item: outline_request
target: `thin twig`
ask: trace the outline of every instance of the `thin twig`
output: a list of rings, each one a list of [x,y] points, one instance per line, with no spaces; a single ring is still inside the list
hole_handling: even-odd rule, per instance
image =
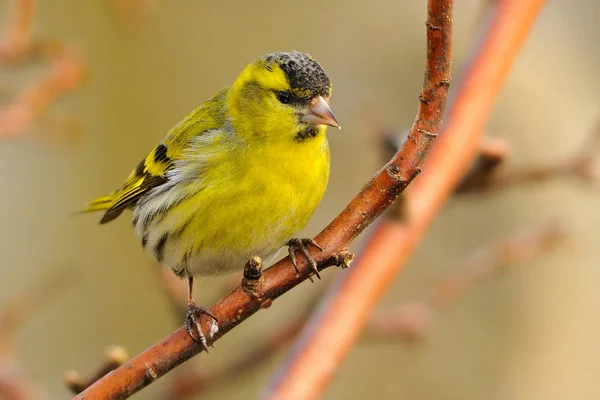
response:
[[[68,371],[65,375],[65,384],[72,392],[76,394],[80,393],[108,373],[124,364],[127,360],[129,358],[127,350],[121,346],[111,346],[106,350],[105,359],[102,364],[95,373],[94,373],[88,378],[83,378],[75,371]]]
[[[382,213],[418,174],[439,130],[450,80],[452,26],[452,0],[429,0],[427,28],[427,56],[424,86],[420,98],[417,117],[409,135],[410,139],[385,167],[376,174],[337,218],[328,225],[315,239],[324,248],[322,252],[311,252],[320,269],[339,264],[347,265],[352,255],[343,252],[353,239]],[[201,351],[201,347],[191,339],[184,328],[180,328],[118,369],[108,374],[77,397],[81,399],[125,399]],[[310,277],[313,272],[304,260],[299,264],[297,273],[288,257],[261,274],[264,280],[259,295],[255,297],[248,294],[240,286],[212,307],[211,311],[218,319],[218,327],[204,317],[202,320],[203,331],[212,333],[207,342],[212,343],[270,302]]]
[[[566,234],[564,229],[558,223],[549,223],[542,226],[526,229],[516,234],[473,253],[470,258],[465,261],[463,267],[450,274],[432,290],[427,301],[435,308],[439,309],[453,304],[474,286],[491,275],[518,262],[529,260],[541,253],[556,245]]]
[[[483,140],[477,157],[471,168],[456,187],[455,193],[459,194],[480,191],[488,185],[493,175],[502,164],[509,152],[509,144],[505,139],[499,138],[487,138],[486,136]]]
[[[486,191],[497,190],[519,185],[542,183],[553,179],[565,177],[566,178],[575,177],[587,183],[598,185],[599,181],[598,175],[594,170],[594,161],[598,159],[600,154],[600,119],[585,139],[579,150],[565,160],[561,160],[551,164],[528,167],[515,168],[504,172],[498,172],[489,176],[487,181],[479,188]]]
[[[339,282],[325,296],[328,300],[317,310],[298,339],[287,362],[274,378],[265,395],[267,399],[314,399],[321,393],[348,352],[360,335],[374,307],[406,263],[440,209],[468,169],[477,153],[483,130],[495,99],[517,54],[521,48],[542,5],[544,0],[499,0],[491,24],[456,96],[445,126],[436,145],[427,160],[424,172],[408,191],[405,223],[383,220],[371,236],[355,266],[348,273],[338,277]]]

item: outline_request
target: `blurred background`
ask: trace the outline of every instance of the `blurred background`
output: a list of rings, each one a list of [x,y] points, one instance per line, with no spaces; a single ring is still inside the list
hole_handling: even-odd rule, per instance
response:
[[[84,2],[56,0],[38,2],[35,13],[33,40],[46,40],[44,50],[34,56],[0,57],[0,111],[0,133],[0,250],[0,307],[34,290],[50,290],[35,283],[59,278],[65,285],[56,293],[41,296],[43,305],[19,328],[13,350],[16,369],[51,399],[69,398],[63,375],[73,368],[86,377],[101,365],[105,348],[116,343],[135,355],[180,325],[184,316],[174,312],[158,269],[133,235],[129,214],[105,226],[98,226],[99,215],[71,216],[89,200],[113,190],[177,121],[215,92],[230,84],[245,65],[263,53],[296,49],[311,53],[323,66],[334,84],[333,108],[344,130],[330,132],[332,172],[327,194],[304,233],[313,236],[333,218],[382,164],[378,135],[384,127],[401,132],[411,126],[423,77],[425,1],[255,1],[251,2],[127,1]],[[599,181],[587,182],[569,175],[539,184],[524,184],[488,193],[470,194],[451,199],[408,266],[381,303],[382,309],[421,299],[474,251],[527,228],[558,219],[569,233],[565,241],[475,286],[451,306],[444,308],[417,341],[398,337],[365,337],[351,353],[322,398],[441,399],[600,399],[600,289]],[[600,3],[593,0],[549,0],[503,89],[487,128],[488,136],[507,138],[511,151],[505,169],[552,164],[568,158],[582,146],[600,117]],[[135,399],[168,399],[171,386],[182,370],[215,371],[240,358],[250,348],[268,340],[283,323],[294,320],[331,279],[345,271],[329,269],[324,282],[305,283],[219,340],[214,350],[177,369],[137,395]],[[486,1],[456,1],[453,92],[486,20]],[[256,399],[285,353],[280,351],[267,360],[195,396],[204,399]],[[232,277],[198,280],[197,301],[209,305],[231,288]],[[58,92],[55,99],[31,100],[31,87],[56,69],[59,84],[42,87]],[[11,34],[13,1],[0,0],[1,31]],[[16,106],[29,100],[37,112],[23,117]],[[56,54],[63,46],[76,62]],[[364,235],[351,248],[359,251]]]

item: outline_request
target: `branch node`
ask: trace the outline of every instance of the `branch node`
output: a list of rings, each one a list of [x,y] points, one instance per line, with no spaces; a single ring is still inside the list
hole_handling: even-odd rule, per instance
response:
[[[428,21],[426,23],[427,28],[431,30],[441,30],[441,27],[434,25],[432,22]]]
[[[406,141],[410,140],[415,144],[417,144],[417,140],[416,139],[412,133],[409,133],[407,136]]]
[[[110,364],[119,366],[123,364],[128,360],[129,356],[127,351],[123,346],[114,345],[107,348],[106,353],[107,363]]]
[[[78,394],[82,392],[97,381],[110,372],[116,369],[125,363],[129,357],[127,350],[121,346],[114,345],[107,348],[105,354],[105,360],[98,370],[87,379],[82,377],[75,371],[68,371],[65,375],[64,380],[66,385],[73,393]]]
[[[389,177],[395,179],[396,175],[400,172],[400,169],[398,165],[394,163],[391,163],[393,164],[389,164],[386,168],[386,171]]]
[[[433,133],[425,130],[423,129],[417,129],[416,131],[419,133],[423,134],[427,136],[431,139],[435,139],[437,137],[437,133]]]
[[[262,275],[262,261],[260,257],[254,256],[245,264],[241,288],[248,294],[254,297],[259,297],[259,293],[263,282]]]
[[[66,372],[64,378],[65,384],[72,392],[77,394],[82,392],[87,388],[87,384],[83,378],[75,371],[71,370]]]
[[[335,264],[343,269],[349,268],[349,267],[353,260],[355,256],[354,254],[347,250],[343,250],[338,253],[334,255]]]
[[[260,307],[262,309],[266,309],[270,307],[272,305],[273,301],[271,298],[268,298],[261,302]]]
[[[444,79],[440,81],[438,85],[441,87],[449,87],[451,83],[451,78],[447,78],[449,79]]]
[[[157,379],[158,378],[158,374],[156,372],[151,366],[149,363],[147,363],[145,364],[146,368],[146,374],[148,378],[152,380],[152,381]]]

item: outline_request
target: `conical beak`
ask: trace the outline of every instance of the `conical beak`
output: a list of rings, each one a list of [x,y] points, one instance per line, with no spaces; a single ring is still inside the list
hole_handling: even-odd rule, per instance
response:
[[[318,96],[311,100],[308,109],[309,112],[302,117],[302,121],[315,125],[325,125],[340,128],[339,124],[330,108],[327,100],[321,96]]]

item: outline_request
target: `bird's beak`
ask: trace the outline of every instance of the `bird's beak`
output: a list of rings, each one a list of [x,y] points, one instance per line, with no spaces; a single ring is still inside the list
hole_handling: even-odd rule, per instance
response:
[[[309,112],[302,117],[302,121],[315,125],[325,125],[335,127],[340,127],[338,122],[335,117],[329,105],[327,100],[321,96],[318,96],[311,100],[309,104],[308,110]]]

